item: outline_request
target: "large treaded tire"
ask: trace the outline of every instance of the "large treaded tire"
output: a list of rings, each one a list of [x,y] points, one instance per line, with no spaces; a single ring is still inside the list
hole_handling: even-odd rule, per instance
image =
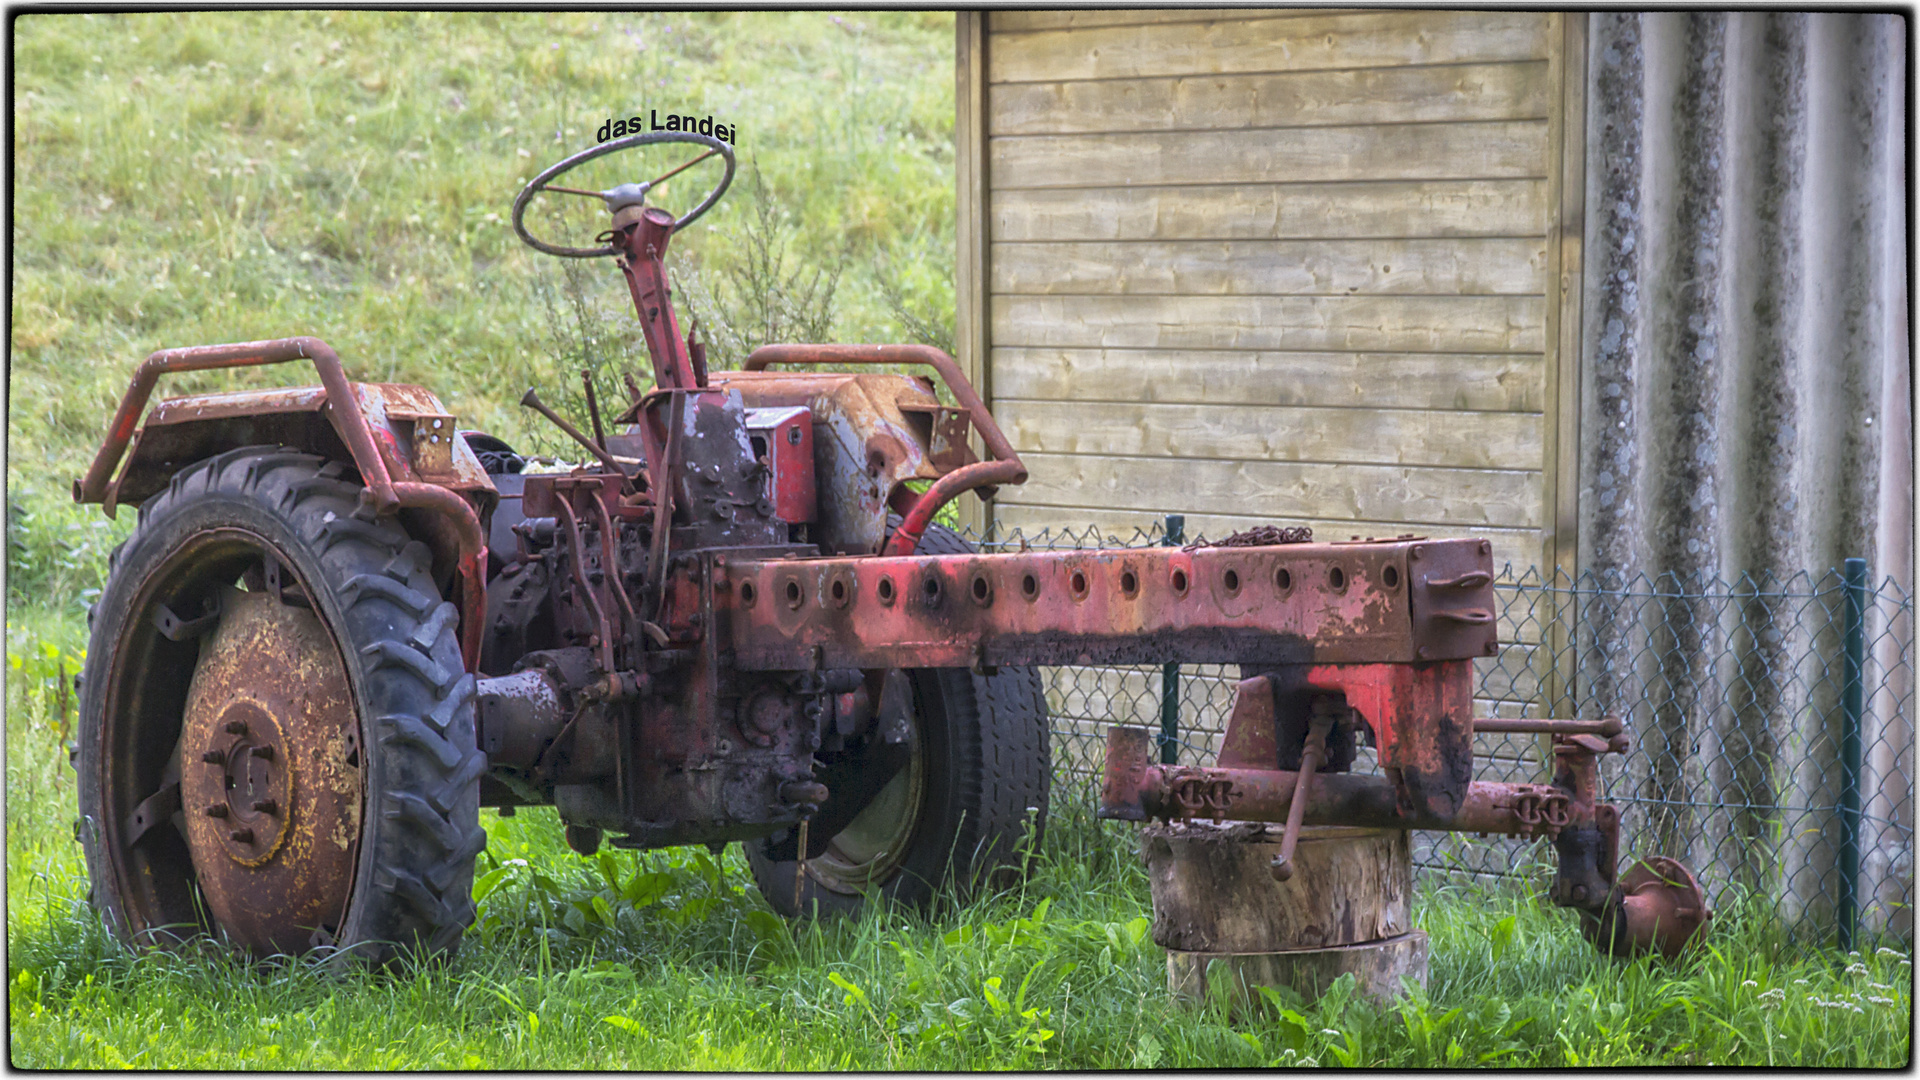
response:
[[[478,779],[487,763],[475,740],[475,681],[464,669],[456,635],[457,611],[441,598],[431,575],[431,552],[391,518],[370,521],[356,515],[362,489],[348,466],[284,448],[247,446],[189,466],[140,509],[138,525],[114,559],[93,622],[82,696],[78,762],[81,830],[96,905],[116,935],[135,944],[217,930],[200,899],[181,816],[136,846],[125,843],[128,815],[145,795],[164,785],[163,768],[174,755],[198,644],[169,641],[153,627],[157,602],[182,608],[238,579],[252,548],[275,556],[292,572],[339,651],[351,690],[361,794],[357,846],[337,925],[322,925],[311,942],[382,966],[402,955],[451,955],[473,915],[471,888],[474,860],[486,843],[478,821]],[[299,858],[292,844],[273,857]]]
[[[925,909],[948,887],[963,900],[981,888],[1010,884],[1024,872],[1024,858],[1044,836],[1051,776],[1048,718],[1044,694],[1037,672],[1028,668],[1004,668],[985,678],[960,669],[920,669],[911,671],[924,772],[923,796],[906,854],[892,874],[872,891],[894,902]],[[799,909],[794,909],[795,861],[768,858],[763,841],[747,841],[745,846],[758,888],[774,910],[788,917],[850,915],[862,910],[866,898],[822,887],[812,875],[802,876]],[[921,554],[966,554],[975,549],[945,527],[933,526],[924,534],[917,550]]]

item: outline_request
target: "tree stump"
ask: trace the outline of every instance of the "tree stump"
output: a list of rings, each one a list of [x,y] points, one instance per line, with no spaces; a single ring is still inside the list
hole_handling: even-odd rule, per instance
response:
[[[1285,883],[1273,881],[1268,866],[1280,849],[1281,827],[1252,823],[1187,822],[1144,828],[1141,843],[1152,887],[1154,941],[1168,950],[1169,989],[1177,998],[1196,1001],[1224,991],[1239,1008],[1258,999],[1256,985],[1287,986],[1309,1000],[1319,997],[1341,974],[1353,973],[1356,993],[1383,1003],[1401,996],[1401,975],[1425,986],[1428,963],[1427,935],[1411,926],[1411,847],[1404,831],[1340,827],[1304,827],[1295,852],[1295,875]]]

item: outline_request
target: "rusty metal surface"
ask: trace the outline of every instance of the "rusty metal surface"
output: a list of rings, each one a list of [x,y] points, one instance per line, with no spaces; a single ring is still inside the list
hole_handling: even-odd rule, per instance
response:
[[[207,640],[189,692],[179,753],[182,807],[201,896],[230,937],[256,955],[305,951],[316,929],[339,926],[351,887],[360,833],[363,784],[358,755],[360,733],[344,665],[329,634],[309,609],[277,603],[268,593],[228,592],[219,627]]]
[[[168,399],[156,404],[126,450],[124,467],[108,486],[102,500],[108,506],[140,501],[164,488],[178,468],[226,449],[247,445],[293,445],[325,456],[352,459],[365,477],[371,475],[340,434],[340,423],[327,408],[327,392],[323,387],[303,386],[194,395]],[[423,388],[409,384],[349,383],[365,429],[391,483],[426,479],[440,486],[470,494],[485,505],[498,496],[482,464],[464,440],[453,436],[454,421],[434,395]],[[449,437],[432,443],[432,421],[441,420]],[[432,460],[420,459],[423,449]]]
[[[922,417],[925,421],[924,439],[928,449],[926,458],[936,473],[944,474],[979,461],[968,441],[972,426],[970,414],[966,410],[939,405],[902,404],[901,408],[910,422],[918,425]]]
[[[750,371],[713,373],[712,386],[737,390],[748,408],[806,406],[812,413],[813,471],[819,522],[810,534],[823,550],[843,554],[871,554],[879,551],[885,538],[889,500],[909,479],[937,479],[941,474],[932,463],[908,408],[938,408],[938,400],[922,380],[904,375],[874,373],[840,374]]]
[[[1624,732],[1624,722],[1617,716],[1608,716],[1596,721],[1543,718],[1498,718],[1476,717],[1472,725],[1475,732],[1533,734],[1583,734],[1610,737]]]
[[[1617,956],[1631,956],[1654,951],[1669,959],[1677,957],[1713,916],[1694,874],[1677,861],[1660,855],[1636,862],[1620,879],[1618,905],[1602,923],[1603,940],[1609,952]]]
[[[1418,636],[1404,587],[1406,542],[1363,545],[1292,545],[1271,548],[1135,549],[856,559],[727,560],[721,601],[735,663],[742,669],[800,670],[811,666],[816,647],[825,666],[869,668],[998,665],[1188,662],[1279,664],[1411,663],[1423,647],[1433,659],[1461,659],[1484,651],[1478,643],[1447,639],[1472,651],[1451,652]],[[1473,545],[1475,541],[1426,541],[1426,546]],[[844,582],[843,595],[833,594],[833,581]]]
[[[1428,541],[1410,542],[1407,552],[1408,585],[1417,629],[1436,659],[1445,655],[1493,655],[1498,647],[1489,541],[1459,542]]]
[[[748,371],[761,370],[773,364],[918,364],[935,368],[982,437],[990,460],[972,463],[945,474],[904,513],[903,521],[885,550],[888,555],[910,555],[938,510],[954,497],[967,490],[980,490],[987,498],[999,484],[1024,484],[1028,471],[955,360],[943,351],[923,345],[804,345],[784,344],[761,346],[744,363]]]
[[[351,400],[352,392],[339,358],[332,348],[315,337],[292,338],[165,350],[152,353],[139,365],[86,476],[74,482],[75,502],[101,502],[106,499],[108,481],[129,443],[155,384],[161,374],[265,365],[309,358],[313,363],[331,400]],[[391,481],[360,411],[331,410],[329,415],[373,495],[376,507],[384,511],[397,505],[391,489]]]
[[[764,490],[772,504],[774,517],[791,525],[809,523],[818,520],[818,502],[816,485],[812,410],[805,405],[745,409],[745,421],[749,439],[754,445],[768,469]]]

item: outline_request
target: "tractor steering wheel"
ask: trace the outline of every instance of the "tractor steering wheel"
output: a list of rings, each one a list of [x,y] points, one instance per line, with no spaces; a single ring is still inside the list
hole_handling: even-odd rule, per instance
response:
[[[609,215],[627,206],[644,203],[648,192],[652,187],[698,162],[717,154],[724,158],[725,172],[720,181],[694,208],[676,221],[675,230],[690,224],[714,205],[729,186],[735,173],[736,163],[732,147],[720,139],[691,132],[646,132],[603,143],[564,159],[539,174],[516,196],[512,211],[512,225],[522,241],[539,251],[560,257],[589,258],[616,254],[616,248],[610,244],[597,248],[566,247],[549,244],[533,236],[523,224],[524,210],[532,197],[543,190],[604,199]],[[593,159],[627,148],[656,143],[689,143],[708,148],[706,152],[650,181],[621,184],[604,192],[548,186],[551,180]]]

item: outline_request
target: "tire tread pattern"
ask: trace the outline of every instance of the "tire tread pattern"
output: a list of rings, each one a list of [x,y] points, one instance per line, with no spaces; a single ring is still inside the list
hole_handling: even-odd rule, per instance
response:
[[[334,939],[339,950],[381,966],[406,953],[451,954],[473,916],[471,893],[474,860],[487,841],[478,821],[478,777],[487,766],[475,738],[475,682],[463,665],[456,634],[457,610],[440,598],[430,573],[430,551],[391,519],[370,521],[354,516],[362,501],[356,474],[342,464],[284,447],[255,446],[228,451],[183,469],[142,506],[135,532],[112,561],[116,573],[151,535],[181,528],[174,519],[278,522],[281,545],[296,562],[332,630],[351,669],[358,668],[366,800],[353,898]]]

